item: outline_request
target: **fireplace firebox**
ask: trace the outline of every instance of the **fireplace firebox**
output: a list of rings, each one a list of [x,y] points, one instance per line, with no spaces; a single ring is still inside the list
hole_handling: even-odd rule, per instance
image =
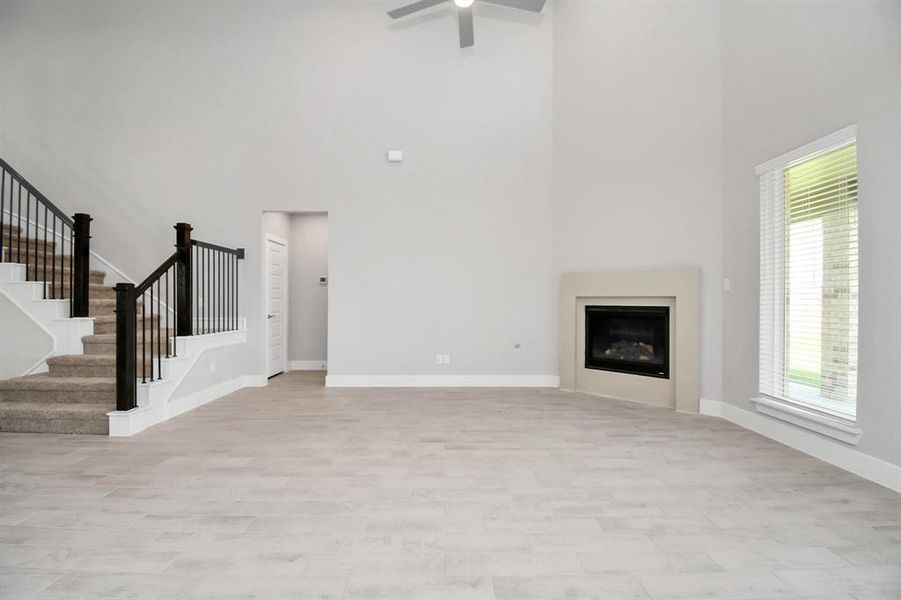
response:
[[[670,308],[665,306],[585,306],[585,368],[668,379],[670,375],[669,344],[669,328]]]

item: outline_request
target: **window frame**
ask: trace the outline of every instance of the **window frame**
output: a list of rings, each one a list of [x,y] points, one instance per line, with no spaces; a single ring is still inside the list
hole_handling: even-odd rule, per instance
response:
[[[758,278],[758,398],[751,399],[759,412],[829,435],[846,442],[856,444],[860,437],[860,431],[853,427],[857,420],[859,398],[856,398],[854,414],[831,409],[827,406],[795,399],[774,396],[761,391],[762,385],[761,329],[763,302],[762,272]],[[858,142],[857,125],[851,125],[760,164],[755,169],[759,186],[761,177],[774,171],[783,171],[805,160]],[[761,240],[757,258],[763,263],[765,253],[778,253],[778,248],[765,247]],[[763,212],[764,199],[758,191],[759,210]],[[765,225],[759,222],[759,232],[762,237]],[[786,318],[784,314],[777,318],[784,324]],[[780,294],[785,297],[784,281]],[[779,344],[774,344],[778,353]],[[832,436],[830,432],[840,434]],[[780,287],[777,280],[775,286]]]

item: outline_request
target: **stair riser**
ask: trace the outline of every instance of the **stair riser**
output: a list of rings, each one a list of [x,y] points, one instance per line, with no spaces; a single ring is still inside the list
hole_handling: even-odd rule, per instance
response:
[[[55,286],[50,283],[46,285],[45,299],[69,299],[71,296],[68,285],[64,287],[57,282]],[[89,289],[89,299],[115,300],[116,294],[114,289],[104,286],[99,286]]]
[[[42,269],[44,263],[48,264],[48,269],[53,265],[66,267],[71,264],[71,257],[68,255],[54,254],[53,249],[48,247],[46,257],[42,247],[36,251],[34,246],[31,246],[27,249],[24,245],[20,248],[13,246],[12,249],[3,248],[3,262],[17,262],[23,264],[40,264]]]
[[[50,285],[54,280],[54,275],[52,269],[48,268],[45,275],[44,271],[40,269],[35,273],[33,268],[29,267],[27,274],[27,281],[43,281]],[[55,280],[57,290],[65,283],[70,282],[70,271],[67,269],[62,271],[57,269]],[[92,273],[89,279],[89,284],[103,285],[105,280],[105,275],[101,274],[96,275]]]
[[[98,316],[115,315],[115,303],[107,302],[96,302],[92,300],[89,304],[89,316]]]
[[[24,389],[0,390],[0,402],[22,402],[71,403],[78,403],[101,404],[108,403],[112,406],[116,402],[114,389],[104,390],[46,390]]]
[[[116,376],[116,370],[114,365],[50,365],[48,375],[56,377],[93,377],[112,378]]]
[[[95,356],[113,356],[116,352],[116,347],[114,343],[83,342],[84,354]],[[142,351],[142,343],[139,338],[136,344],[137,350],[136,355],[139,365],[142,355],[150,356],[151,355],[155,357],[161,355],[165,356],[166,352],[165,338],[161,338],[160,349],[155,339],[153,343],[152,353],[150,342]],[[170,354],[171,352],[171,342],[170,344]]]
[[[93,284],[89,289],[89,295],[90,299],[103,299],[114,300],[116,297],[115,289],[107,286]],[[47,285],[49,299],[51,292],[55,293],[58,298],[70,298],[70,288],[68,284],[61,286],[58,281],[54,289],[50,289],[53,287],[49,282]]]
[[[95,322],[94,329],[94,334],[112,334],[116,333],[116,326],[115,322]],[[151,320],[147,319],[148,331],[151,327]],[[157,320],[155,317],[152,322],[155,328],[157,325]],[[165,339],[161,333],[162,344],[165,345]]]
[[[56,249],[56,244],[48,239],[45,245],[44,239],[36,240],[32,238],[19,237],[14,235],[10,237],[4,236],[2,242],[2,246],[5,254],[7,250],[14,252],[18,251],[25,255],[26,246],[33,255],[36,247],[41,253],[46,246],[48,254]],[[68,244],[65,245],[64,251],[68,251]]]
[[[8,417],[0,419],[0,432],[71,434],[86,434],[109,435],[109,421],[107,416],[88,419],[45,419]]]
[[[45,270],[43,262],[39,261],[37,265],[32,263],[27,265],[26,274],[26,280],[31,281],[45,281],[49,283],[55,279],[57,287],[69,281],[71,277],[71,272],[68,267],[64,267],[58,262],[54,265],[49,260]],[[89,283],[101,285],[105,283],[105,273],[91,271]],[[2,262],[17,262],[14,260],[7,260],[5,256]]]
[[[94,334],[112,334],[116,333],[116,322],[95,322],[94,327]]]

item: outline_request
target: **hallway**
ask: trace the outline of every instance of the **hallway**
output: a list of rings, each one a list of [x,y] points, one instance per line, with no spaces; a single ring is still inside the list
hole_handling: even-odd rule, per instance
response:
[[[901,507],[895,493],[721,420],[547,389],[325,389],[321,373],[293,372],[272,379],[268,388],[248,388],[128,439],[0,433],[0,597],[13,599],[178,598],[420,598],[425,599],[680,598],[897,598],[901,590]]]

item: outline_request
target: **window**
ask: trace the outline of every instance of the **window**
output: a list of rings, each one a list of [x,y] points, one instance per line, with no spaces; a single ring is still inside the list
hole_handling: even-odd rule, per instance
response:
[[[760,392],[763,396],[798,404],[847,419],[856,420],[858,336],[858,221],[856,128],[851,127],[758,167],[761,203],[760,312]]]

